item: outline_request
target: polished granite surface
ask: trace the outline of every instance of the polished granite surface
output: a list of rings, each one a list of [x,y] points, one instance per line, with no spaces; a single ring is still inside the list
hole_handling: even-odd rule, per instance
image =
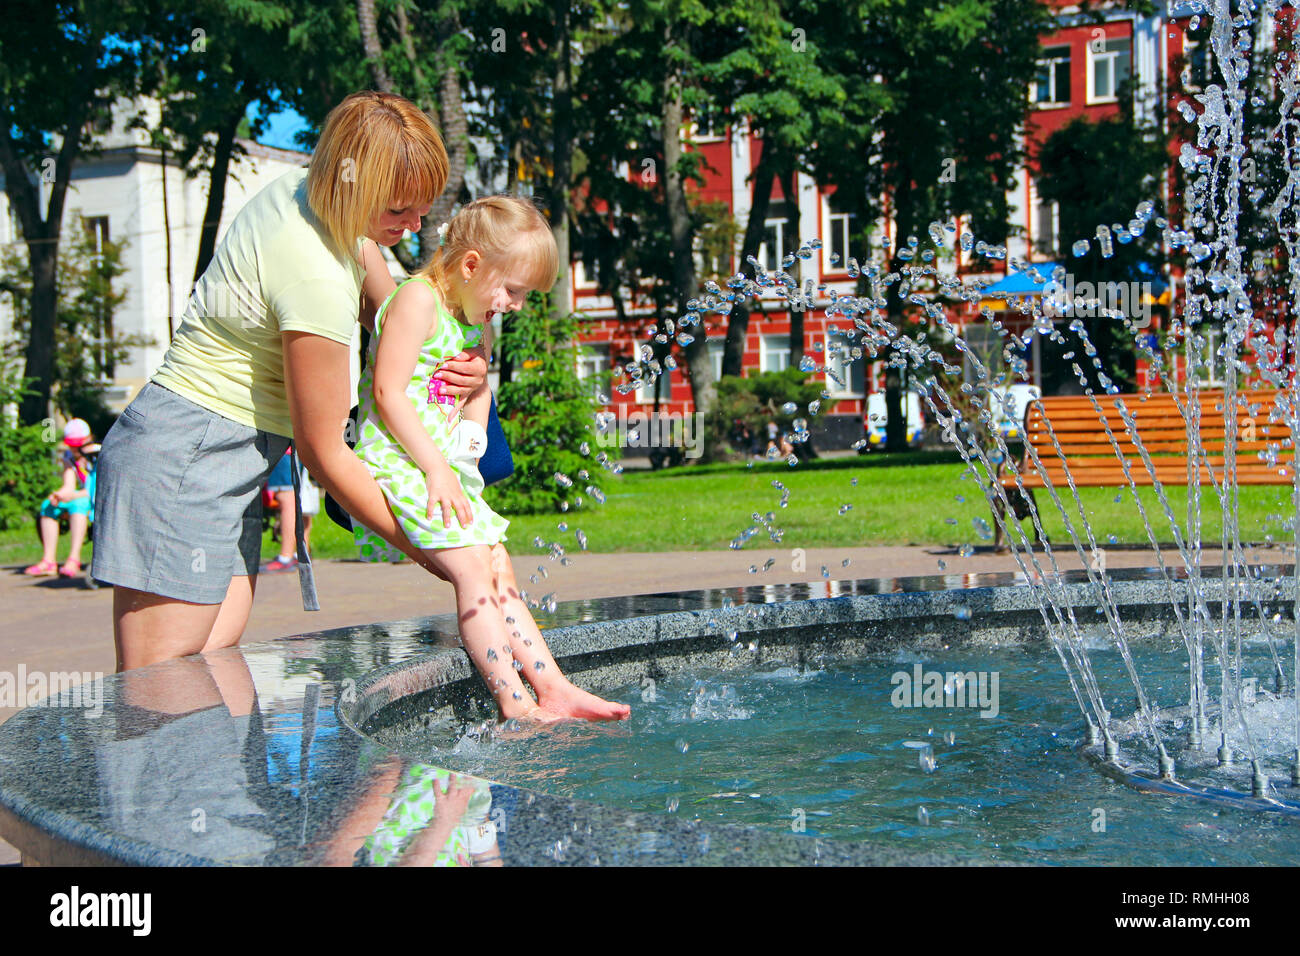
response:
[[[17,846],[29,862],[170,865],[594,865],[929,864],[955,862],[935,854],[841,843],[812,836],[696,822],[668,815],[629,812],[463,776],[406,758],[357,733],[386,709],[442,682],[473,677],[450,615],[302,635],[169,662],[109,678],[22,712],[0,727],[0,836]],[[971,608],[970,635],[1012,619],[1027,629],[1038,614],[1036,593],[1019,574],[844,581],[689,592],[572,602],[539,619],[557,658],[578,684],[597,689],[658,655],[696,653],[724,640],[720,630],[733,620],[752,630],[792,633],[828,622],[863,633],[883,621],[885,636],[940,619],[951,629],[956,604]],[[1134,609],[1164,602],[1170,588],[1157,572],[1129,571],[1112,574],[1120,601]],[[1073,600],[1088,604],[1092,588],[1082,574],[1067,575]]]

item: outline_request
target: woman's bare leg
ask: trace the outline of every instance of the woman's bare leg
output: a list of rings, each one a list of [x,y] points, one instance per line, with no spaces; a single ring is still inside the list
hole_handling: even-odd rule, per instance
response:
[[[205,653],[237,645],[248,623],[255,594],[256,576],[250,575],[234,575],[232,579],[206,642],[201,650]]]
[[[520,597],[507,550],[498,543],[491,548],[492,566],[497,586],[497,600],[509,629],[511,648],[515,659],[523,665],[522,673],[537,692],[539,707],[552,714],[589,720],[622,720],[630,716],[630,706],[608,701],[575,686],[560,670],[530,612]]]
[[[203,649],[222,605],[195,604],[118,586],[114,590],[114,630],[118,672],[146,666],[161,661],[197,653]]]

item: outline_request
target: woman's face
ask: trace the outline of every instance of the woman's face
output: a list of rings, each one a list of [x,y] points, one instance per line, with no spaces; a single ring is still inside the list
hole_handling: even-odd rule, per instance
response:
[[[419,206],[408,204],[385,207],[374,217],[367,231],[367,236],[380,245],[387,247],[393,246],[402,239],[406,231],[419,232],[421,225],[421,219],[429,213],[431,205],[427,204]]]

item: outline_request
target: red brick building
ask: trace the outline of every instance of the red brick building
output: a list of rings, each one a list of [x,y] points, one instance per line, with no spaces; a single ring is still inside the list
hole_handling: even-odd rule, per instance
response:
[[[1193,85],[1207,73],[1206,52],[1187,38],[1189,5],[1160,2],[1150,17],[1118,8],[1106,13],[1103,24],[1082,15],[1076,3],[1048,0],[1056,13],[1057,28],[1042,36],[1038,75],[1029,89],[1030,109],[1025,128],[1028,157],[1052,133],[1080,115],[1099,120],[1119,112],[1118,93],[1128,77],[1172,107],[1180,84],[1179,71],[1188,66]],[[802,276],[841,294],[853,294],[855,285],[843,265],[851,254],[864,255],[847,247],[847,236],[859,226],[837,209],[832,192],[801,173],[792,196],[785,196],[776,184],[766,221],[767,237],[759,258],[767,269],[776,270],[779,246],[789,247],[793,204],[798,203],[801,240],[821,239],[821,248],[803,266]],[[578,261],[570,273],[574,308],[590,317],[581,334],[586,351],[579,370],[586,375],[631,360],[660,317],[650,308],[628,303],[625,322],[616,319],[613,301],[599,295]],[[689,147],[702,153],[707,164],[704,186],[691,186],[705,199],[725,202],[743,232],[750,205],[750,188],[746,181],[756,164],[761,144],[741,124],[709,136],[692,127]],[[1031,160],[1019,171],[1009,195],[1013,233],[1002,268],[1015,256],[1033,263],[1066,262],[1072,237],[1059,236],[1056,205],[1041,200],[1035,187],[1036,168]],[[770,297],[751,316],[744,356],[745,373],[780,369],[790,364],[789,315]],[[832,415],[856,417],[859,434],[868,394],[883,388],[881,362],[867,367],[859,360],[845,370],[843,387],[825,375],[826,386],[835,403]],[[832,326],[850,324],[841,316],[825,318],[826,295],[804,317],[803,353],[824,364]],[[678,370],[661,378],[660,410],[684,413],[692,409],[689,383],[683,378],[684,363],[678,354]],[[612,391],[610,408],[628,412],[651,409],[655,398],[652,386],[624,394]],[[708,342],[716,376],[720,372],[726,328],[721,316],[708,316]],[[990,298],[982,303],[1014,331],[1027,321],[1004,301]],[[702,270],[701,280],[715,269],[722,279],[740,270],[736,253],[729,260]],[[975,256],[957,250],[959,272],[975,278]],[[962,327],[983,321],[973,304],[966,313],[951,316]],[[892,224],[885,217],[873,225],[873,235],[892,237]],[[1171,165],[1177,150],[1171,144]]]

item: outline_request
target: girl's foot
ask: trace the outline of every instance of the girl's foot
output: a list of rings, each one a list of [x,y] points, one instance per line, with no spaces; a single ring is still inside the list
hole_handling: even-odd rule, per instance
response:
[[[564,717],[595,721],[611,721],[628,719],[630,712],[630,706],[624,704],[607,701],[583,690],[570,683],[565,683],[543,695],[539,695],[539,708],[557,717]]]
[[[54,561],[47,560],[43,560],[36,564],[28,567],[22,572],[29,576],[49,576],[57,573],[57,567]]]
[[[81,565],[78,559],[70,559],[61,566],[58,570],[59,576],[70,578],[79,576],[81,573]]]

